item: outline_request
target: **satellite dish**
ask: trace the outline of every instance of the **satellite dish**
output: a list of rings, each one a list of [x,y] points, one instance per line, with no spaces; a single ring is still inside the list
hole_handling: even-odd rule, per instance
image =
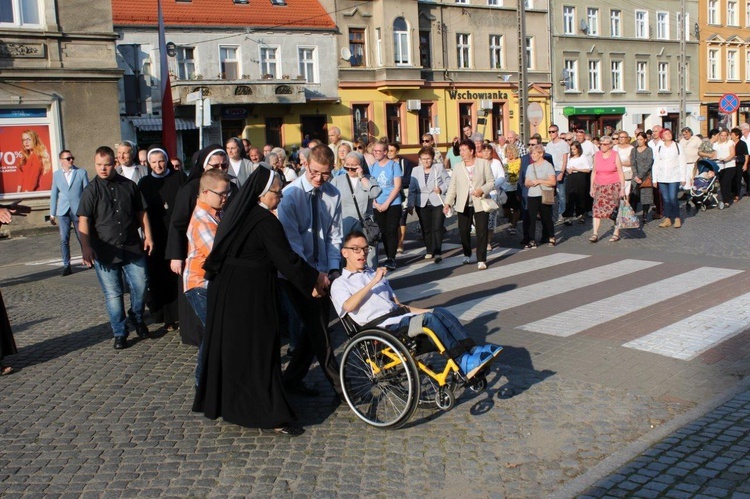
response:
[[[340,53],[342,59],[347,60],[351,59],[352,55],[351,50],[347,47],[342,47]]]
[[[585,33],[589,32],[588,31],[588,25],[586,21],[587,20],[582,19],[580,22],[580,30]]]

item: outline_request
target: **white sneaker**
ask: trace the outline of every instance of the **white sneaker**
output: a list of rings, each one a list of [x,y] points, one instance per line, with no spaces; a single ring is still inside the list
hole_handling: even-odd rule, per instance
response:
[[[433,255],[428,253],[426,255],[425,253],[424,259],[429,260],[433,258]]]
[[[480,270],[483,270],[487,269],[487,266],[485,262],[479,262],[477,267],[479,271]]]
[[[462,263],[465,264],[469,264],[470,262],[470,257],[463,257]]]

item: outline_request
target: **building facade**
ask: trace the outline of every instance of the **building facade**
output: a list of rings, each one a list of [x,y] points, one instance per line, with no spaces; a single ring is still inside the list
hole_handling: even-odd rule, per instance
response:
[[[551,5],[551,35],[554,87],[552,120],[564,130],[582,127],[597,136],[608,127],[625,130],[632,134],[636,128],[649,128],[658,124],[674,130],[686,125],[695,129],[699,128],[700,94],[698,78],[698,41],[693,27],[698,17],[697,0],[686,0],[684,25],[680,17],[680,0],[666,0],[651,5],[627,0],[616,4],[603,4],[581,0],[552,0]],[[681,102],[680,90],[683,86],[685,90],[686,123],[679,123]],[[685,58],[681,58],[681,26],[685,26]]]
[[[550,69],[546,2],[527,0],[526,39],[520,45],[516,2],[507,0],[464,0],[414,1],[376,0],[364,3],[351,0],[339,0],[325,4],[328,11],[335,11],[338,28],[339,104],[332,115],[331,124],[340,127],[345,138],[369,141],[382,137],[401,144],[406,152],[418,151],[422,134],[432,132],[441,146],[449,144],[453,137],[460,136],[462,127],[469,126],[490,138],[518,129],[519,110],[519,50],[522,46],[528,57],[528,100],[541,104],[545,116],[550,115]],[[529,131],[546,128],[546,120]]]
[[[327,141],[326,124],[329,119],[328,108],[338,100],[336,82],[337,78],[335,25],[330,17],[316,0],[304,0],[289,3],[279,0],[251,4],[244,0],[193,0],[163,3],[173,101],[178,132],[178,151],[186,161],[200,146],[196,116],[200,111],[194,100],[198,94],[205,98],[203,144],[226,141],[229,137],[242,137],[261,147],[265,144],[282,145],[300,144],[305,134]],[[113,0],[115,28],[121,38],[117,41],[118,61],[125,74],[122,82],[120,111],[123,138],[134,140],[142,147],[159,141],[161,132],[161,107],[158,76],[160,75],[156,0],[144,0],[136,6],[126,0]]]
[[[729,128],[750,121],[750,2],[735,0],[700,0],[697,33],[700,39],[700,74],[705,76],[700,80],[701,114],[705,119],[702,124],[702,130],[705,134],[709,129],[721,126]],[[720,111],[719,102],[722,96],[728,93],[738,96],[739,108],[730,114]]]
[[[74,0],[63,2],[48,0],[6,0],[0,9],[0,200],[23,199],[23,204],[32,206],[34,212],[28,217],[19,217],[13,225],[41,225],[48,214],[52,172],[60,167],[58,157],[61,149],[71,149],[77,158],[76,164],[93,172],[94,152],[99,145],[113,146],[119,135],[117,82],[121,74],[116,65],[110,0]],[[80,16],[85,9],[87,16]]]

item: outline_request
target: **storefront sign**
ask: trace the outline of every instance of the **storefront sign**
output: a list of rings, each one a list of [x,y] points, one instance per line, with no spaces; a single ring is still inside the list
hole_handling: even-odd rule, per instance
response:
[[[457,99],[462,100],[482,100],[486,99],[491,100],[508,100],[508,94],[504,92],[496,91],[481,92],[463,91],[451,90],[448,92],[450,99],[455,100]]]
[[[49,125],[0,124],[0,196],[14,193],[50,191],[52,183],[52,172],[56,156],[50,150],[50,136]],[[6,115],[8,111],[3,109],[0,115]]]
[[[623,115],[626,111],[626,107],[565,107],[563,110],[563,116],[588,115]]]

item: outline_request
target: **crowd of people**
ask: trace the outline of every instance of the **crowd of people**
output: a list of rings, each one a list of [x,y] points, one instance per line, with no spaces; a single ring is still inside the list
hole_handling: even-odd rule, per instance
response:
[[[383,139],[367,143],[343,140],[337,127],[329,128],[329,145],[307,138],[303,148],[255,147],[246,139],[235,138],[203,148],[193,156],[189,173],[159,145],[142,151],[126,140],[114,150],[104,145],[95,151],[93,180],[75,164],[71,151],[63,150],[53,179],[50,220],[59,226],[64,277],[72,273],[69,248],[71,231],[79,238],[84,265],[96,269],[117,350],[128,348],[129,326],[143,339],[152,336],[145,322],[145,309],[167,331],[179,330],[184,343],[198,347],[193,408],[207,416],[292,436],[302,434],[286,395],[319,396],[319,391],[303,382],[315,357],[339,401],[343,396],[328,328],[332,294],[335,311],[368,325],[398,326],[417,313],[445,341],[465,376],[470,378],[495,358],[501,348],[470,342],[459,322],[444,309],[422,310],[399,304],[385,277],[403,248],[408,215],[416,212],[427,259],[440,264],[447,217],[457,216],[464,265],[476,254],[477,270],[484,270],[501,215],[507,219],[507,235],[516,237],[518,221],[522,222],[521,244],[526,248],[556,244],[556,223],[571,225],[593,219],[590,242],[597,243],[602,225],[624,200],[642,210],[642,224],[661,217],[660,227],[681,227],[678,191],[691,189],[704,159],[717,167],[723,205],[730,206],[740,199],[742,182],[748,185],[748,124],[732,130],[712,130],[704,140],[685,127],[678,143],[669,129],[636,130],[633,138],[625,130],[594,138],[581,129],[564,134],[553,123],[547,144],[535,133],[524,145],[513,131],[491,142],[467,126],[443,153],[430,133],[422,136],[416,164],[401,154],[399,145]],[[289,365],[281,372],[280,332],[289,335]],[[610,243],[620,240],[619,227],[615,224]],[[1,351],[3,357],[16,349],[8,342]],[[378,269],[378,248],[383,251],[384,265]],[[12,214],[6,209],[0,215],[6,224]],[[537,239],[537,219],[541,220],[541,238]],[[0,374],[10,373],[9,367],[0,365]],[[127,311],[123,295],[130,295]]]

